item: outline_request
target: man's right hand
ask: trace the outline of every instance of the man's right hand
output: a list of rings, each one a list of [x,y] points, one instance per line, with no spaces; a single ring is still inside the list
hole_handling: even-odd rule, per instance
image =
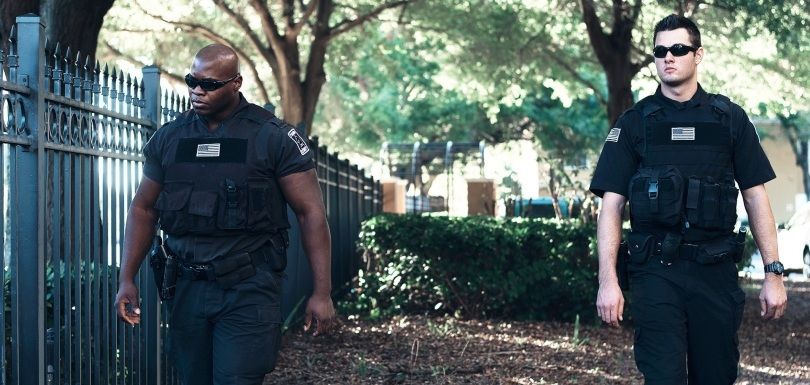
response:
[[[140,323],[139,291],[135,284],[132,282],[121,282],[116,298],[115,304],[118,316],[121,320],[128,323],[133,326]]]
[[[606,323],[617,328],[619,326],[619,322],[623,320],[624,296],[617,282],[612,283],[600,284],[596,303],[599,317]]]

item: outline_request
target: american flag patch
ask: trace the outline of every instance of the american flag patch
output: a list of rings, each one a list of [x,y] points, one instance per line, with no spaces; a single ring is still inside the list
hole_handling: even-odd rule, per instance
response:
[[[220,157],[220,143],[212,143],[210,144],[198,144],[197,146],[196,157],[200,158],[205,157]]]
[[[619,136],[620,136],[621,128],[612,128],[609,133],[606,139],[606,142],[610,141],[611,142],[618,142]]]
[[[695,141],[695,127],[673,127],[671,130],[671,141]]]

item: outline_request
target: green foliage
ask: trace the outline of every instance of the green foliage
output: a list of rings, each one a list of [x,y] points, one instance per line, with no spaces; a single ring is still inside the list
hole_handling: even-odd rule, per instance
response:
[[[444,217],[380,215],[363,223],[359,244],[367,259],[368,269],[361,271],[358,287],[353,290],[352,299],[346,302],[354,311],[374,317],[401,313],[459,313],[471,317],[507,317],[523,319],[573,320],[578,313],[588,320],[594,319],[593,303],[597,287],[596,277],[598,264],[594,251],[595,226],[574,220],[520,219],[505,220],[485,217],[448,218]]]
[[[481,105],[442,85],[439,80],[440,67],[431,53],[445,50],[445,44],[439,40],[413,37],[394,29],[389,31],[367,30],[363,32],[363,39],[355,42],[357,46],[337,45],[333,48],[338,59],[327,65],[329,72],[335,74],[327,85],[326,96],[332,103],[327,102],[328,110],[322,110],[328,119],[338,124],[329,124],[331,141],[342,141],[344,147],[364,148],[377,151],[383,142],[445,141],[450,140],[458,141],[479,140],[481,135],[490,130],[490,123]]]

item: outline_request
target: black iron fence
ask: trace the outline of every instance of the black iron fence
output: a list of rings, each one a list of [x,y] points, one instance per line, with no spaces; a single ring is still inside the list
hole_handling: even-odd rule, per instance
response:
[[[40,17],[29,15],[18,17],[7,52],[0,52],[0,169],[4,186],[0,194],[0,247],[3,251],[4,282],[0,316],[0,384],[176,384],[161,346],[166,329],[148,267],[143,267],[137,279],[142,298],[142,324],[134,329],[117,320],[114,309],[127,209],[137,187],[143,161],[140,150],[157,127],[188,107],[187,99],[160,89],[160,71],[146,66],[139,78],[88,60],[66,47],[46,43]],[[361,220],[381,209],[381,186],[358,169],[318,145],[315,138],[317,168],[333,234],[333,281],[338,288],[357,273],[358,259],[354,244]],[[288,314],[301,299],[308,295],[312,285],[308,262],[300,246],[297,224],[293,223],[283,309]]]

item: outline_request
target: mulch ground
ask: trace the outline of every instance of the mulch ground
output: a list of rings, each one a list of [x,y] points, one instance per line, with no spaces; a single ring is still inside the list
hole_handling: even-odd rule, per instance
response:
[[[642,379],[633,361],[631,328],[613,328],[589,325],[580,327],[577,334],[574,323],[484,321],[408,316],[379,321],[345,320],[341,329],[327,336],[312,337],[297,329],[285,335],[276,371],[267,377],[265,384],[643,384]],[[762,282],[747,281],[742,284],[747,294],[745,314],[740,332],[741,364],[737,384],[750,385],[810,384],[810,282],[787,283],[789,302],[787,316],[777,321],[765,321],[760,318],[758,295]]]

